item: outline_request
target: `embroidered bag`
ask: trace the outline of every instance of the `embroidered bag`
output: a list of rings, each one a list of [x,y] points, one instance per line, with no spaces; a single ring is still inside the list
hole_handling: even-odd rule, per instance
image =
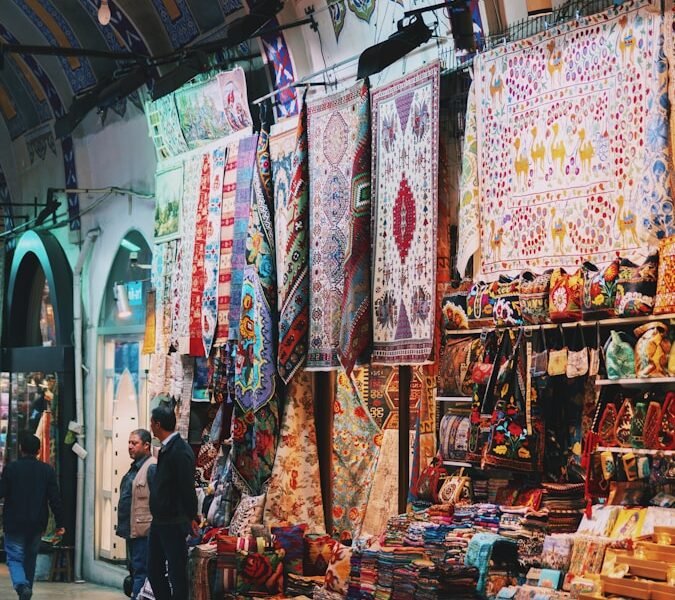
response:
[[[511,278],[501,275],[499,279],[490,285],[489,291],[493,304],[493,314],[494,324],[499,327],[521,325],[523,322],[520,304],[520,277]]]
[[[668,360],[671,349],[671,343],[668,337],[668,328],[663,322],[650,322],[634,329],[634,333],[638,338],[634,348],[636,377],[668,377]]]
[[[662,412],[660,403],[656,401],[650,401],[647,410],[643,432],[643,443],[645,448],[650,449],[659,449],[659,432],[661,424]]]
[[[542,343],[542,347],[540,351],[532,351],[531,366],[531,376],[534,378],[540,378],[547,375],[548,363],[548,350],[546,342],[546,335],[542,327],[539,328]]]
[[[552,270],[548,270],[543,273],[538,275],[526,270],[521,274],[520,281],[520,305],[523,321],[529,324],[541,324],[550,322],[549,311],[549,299],[550,285]]]
[[[531,398],[527,398],[528,391],[536,401],[536,388],[528,390],[525,383],[526,360],[522,329],[509,357],[496,376],[494,372],[486,392],[486,398],[490,398],[495,402],[492,414],[490,436],[485,452],[484,463],[493,466],[523,471],[541,471],[543,457],[544,428],[541,419],[536,415],[531,413]],[[505,351],[507,346],[506,341],[502,345]],[[508,341],[510,336],[505,332]]]
[[[661,419],[658,435],[658,449],[663,450],[675,450],[675,392],[668,392],[663,402],[662,408]]]
[[[604,349],[605,362],[608,379],[631,378],[635,378],[635,357],[633,348],[631,344],[627,342],[628,336],[623,332],[612,330],[609,338],[605,344]]]
[[[598,426],[598,436],[600,441],[600,445],[613,447],[620,445],[616,437],[616,426],[618,418],[616,407],[612,401],[606,404]]]
[[[621,447],[632,447],[631,430],[631,425],[635,412],[631,399],[625,398],[618,413],[616,423],[615,436],[618,442]]]
[[[468,448],[469,435],[470,431],[470,421],[468,417],[460,415],[455,415],[448,413],[443,416],[439,428],[439,445],[442,458],[448,460],[465,460]]]
[[[461,329],[468,329],[467,300],[469,292],[473,284],[471,280],[464,279],[458,282],[451,282],[449,289],[442,297],[441,302],[441,331],[443,336],[446,332]]]
[[[653,313],[656,314],[663,314],[675,312],[675,234],[669,237],[661,240],[659,244],[659,264],[657,282],[657,288]]]
[[[482,350],[480,339],[473,337],[462,337],[458,338],[448,337],[443,343],[440,354],[439,369],[437,380],[438,395],[443,397],[462,396],[470,396],[472,384],[470,378],[472,366],[480,357]]]
[[[284,585],[284,566],[283,562],[284,550],[266,550],[262,552],[237,551],[237,573],[236,594],[241,595],[255,595],[272,596],[283,593]]]
[[[434,458],[430,464],[422,471],[412,488],[411,493],[417,500],[434,503],[438,503],[438,492],[443,479],[446,475],[445,468],[439,464],[438,459]]]
[[[594,347],[588,349],[589,359],[588,375],[594,377],[599,374],[600,366],[600,350],[601,346],[600,341],[600,327],[599,323],[596,323],[596,342]]]
[[[470,503],[472,495],[471,490],[471,478],[464,475],[464,469],[462,468],[458,475],[454,475],[445,479],[438,493],[438,498],[441,503],[446,504],[458,504],[462,502]]]
[[[576,331],[579,335],[574,337],[580,340],[581,349],[573,350],[568,350],[566,372],[567,378],[572,379],[578,377],[584,376],[588,373],[589,365],[589,361],[588,352],[585,343],[582,325],[577,325]]]
[[[622,259],[620,264],[615,301],[616,317],[632,317],[648,315],[653,311],[657,285],[657,276],[659,260],[658,253],[648,255],[643,263],[639,266],[627,259]]]
[[[613,318],[615,314],[615,300],[619,271],[620,259],[616,258],[602,270],[590,262],[584,262],[582,268],[584,279],[582,313],[584,319],[592,319]]]
[[[562,268],[555,268],[551,275],[549,298],[549,315],[552,322],[565,322],[581,320],[582,316],[583,274],[582,269],[578,269],[575,273],[569,274]]]
[[[493,325],[493,306],[492,299],[489,292],[490,284],[483,282],[475,282],[470,289],[467,299],[467,313],[470,328],[476,328],[489,327]]]
[[[550,376],[556,376],[566,374],[568,357],[568,349],[565,343],[564,334],[562,327],[558,327],[561,339],[561,348],[556,350],[552,349],[549,352],[547,371]]]

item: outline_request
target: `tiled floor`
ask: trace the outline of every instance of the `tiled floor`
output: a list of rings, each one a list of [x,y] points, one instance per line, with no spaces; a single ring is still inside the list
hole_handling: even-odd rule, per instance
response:
[[[87,583],[81,584],[49,583],[43,582],[36,582],[33,595],[33,600],[57,600],[61,599],[76,600],[124,600],[126,597],[121,590],[117,590],[103,587]],[[13,600],[17,598],[16,594],[12,588],[7,568],[5,564],[0,564],[0,600]]]

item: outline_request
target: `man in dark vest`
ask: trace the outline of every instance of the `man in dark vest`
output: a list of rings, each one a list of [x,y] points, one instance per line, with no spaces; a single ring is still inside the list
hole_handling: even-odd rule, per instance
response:
[[[7,465],[4,469],[0,483],[0,498],[4,498],[4,541],[8,567],[13,586],[20,600],[31,600],[36,561],[42,535],[47,526],[50,506],[55,519],[57,536],[64,535],[62,508],[55,471],[51,466],[36,459],[40,446],[40,440],[27,430],[19,433],[19,459]]]
[[[129,470],[122,479],[120,487],[120,497],[118,507],[118,518],[117,535],[127,540],[127,558],[129,562],[132,581],[131,598],[135,600],[144,584],[147,574],[148,536],[152,519],[149,503],[150,491],[156,468],[156,460],[151,455],[151,433],[144,429],[138,429],[130,433],[128,444],[129,455],[133,462]]]
[[[195,490],[195,458],[191,448],[175,429],[176,419],[173,409],[169,405],[161,404],[152,410],[150,424],[153,435],[160,440],[162,447],[159,453],[156,473],[151,487],[150,506],[152,517],[149,540],[148,575],[156,600],[188,600],[186,536],[190,533],[192,521],[197,517],[197,500]]]

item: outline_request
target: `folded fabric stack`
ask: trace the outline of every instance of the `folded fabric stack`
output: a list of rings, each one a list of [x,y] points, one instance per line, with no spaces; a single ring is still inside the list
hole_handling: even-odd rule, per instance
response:
[[[488,479],[472,479],[473,493],[475,502],[487,502],[489,495],[488,491],[489,481]]]
[[[452,523],[455,509],[455,504],[440,504],[438,505],[433,505],[426,510],[426,518],[430,521],[437,523]]]
[[[444,563],[447,565],[463,565],[466,552],[470,540],[474,534],[474,529],[470,527],[458,527],[446,535],[445,546],[445,558]]]
[[[394,571],[424,557],[424,553],[421,549],[401,547],[390,551],[380,550],[378,558],[377,585],[375,595],[375,600],[390,600],[393,591],[394,579]]]
[[[358,600],[360,597],[360,589],[361,567],[364,549],[359,547],[354,547],[350,561],[350,582],[348,587],[347,598],[351,600]]]
[[[512,481],[507,477],[491,477],[487,483],[487,503],[495,503],[497,500],[497,495],[500,489],[507,487]],[[474,495],[475,493],[475,487],[474,489]]]
[[[411,523],[415,522],[415,518],[411,515],[405,514],[392,517],[388,519],[382,544],[386,546],[402,546],[409,527]]]
[[[500,511],[499,506],[489,503],[487,504],[481,504],[473,505],[473,508],[477,510],[474,519],[474,526],[479,530],[496,533],[499,529],[500,515]]]
[[[431,566],[423,561],[419,561],[415,564],[419,569],[414,600],[444,600],[448,599],[457,600],[473,599],[479,597],[476,593],[476,586],[479,575],[477,569],[461,565]]]
[[[416,586],[417,584],[418,570],[410,563],[395,569],[393,577],[393,588],[391,600],[414,600]]]
[[[344,596],[341,594],[327,590],[323,586],[315,590],[312,595],[311,593],[307,594],[308,597],[313,598],[313,600],[343,600]],[[287,590],[287,595],[290,596],[291,595]]]
[[[316,598],[316,592],[323,587],[325,578],[322,576],[303,576],[292,573],[286,574],[286,595],[295,597],[303,595]],[[334,596],[323,595],[323,600],[333,600]],[[339,593],[336,597],[340,598]],[[331,594],[331,592],[326,593]]]
[[[188,567],[189,579],[192,583],[194,600],[208,600],[210,597],[211,582],[214,578],[217,558],[217,546],[214,544],[202,544],[194,547],[190,552]]]
[[[548,533],[571,533],[576,531],[582,518],[582,512],[585,507],[584,492],[584,484],[566,484],[544,483],[542,487],[544,491],[540,508],[548,510]]]
[[[362,600],[374,600],[378,576],[378,566],[379,550],[367,549],[363,553],[360,576],[360,593],[359,598]]]
[[[429,522],[415,522],[410,524],[404,538],[405,545],[415,547],[423,547],[425,544],[425,530],[431,527],[434,527],[434,524]]]

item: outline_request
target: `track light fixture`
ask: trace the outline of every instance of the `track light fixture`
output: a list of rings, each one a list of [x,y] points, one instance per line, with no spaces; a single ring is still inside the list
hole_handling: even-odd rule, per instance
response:
[[[428,41],[432,37],[432,32],[419,14],[414,14],[406,25],[404,24],[405,18],[397,22],[397,31],[386,40],[367,49],[360,55],[358,65],[357,78],[362,79],[379,72],[402,58],[416,48]]]
[[[116,282],[113,287],[113,296],[116,303],[117,317],[121,319],[125,319],[131,316],[132,312],[129,303],[126,283]]]

